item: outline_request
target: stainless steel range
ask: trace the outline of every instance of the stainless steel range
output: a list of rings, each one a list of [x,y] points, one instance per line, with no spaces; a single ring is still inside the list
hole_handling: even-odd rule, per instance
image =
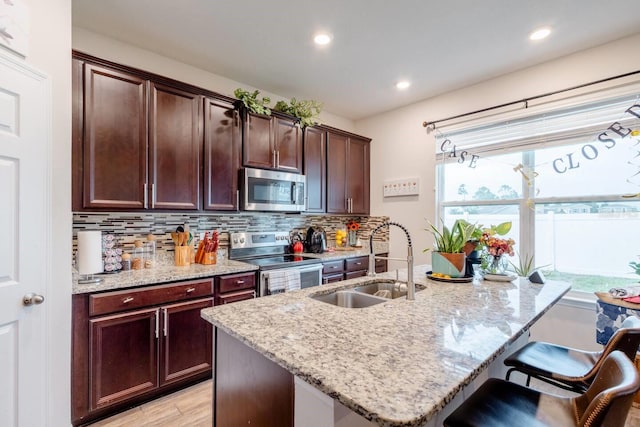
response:
[[[259,296],[263,296],[301,288],[306,288],[320,285],[322,276],[322,264],[321,260],[300,254],[290,254],[288,250],[290,245],[290,237],[288,232],[246,232],[246,233],[230,233],[230,245],[229,258],[235,260],[257,265],[259,269],[259,283],[258,290]]]

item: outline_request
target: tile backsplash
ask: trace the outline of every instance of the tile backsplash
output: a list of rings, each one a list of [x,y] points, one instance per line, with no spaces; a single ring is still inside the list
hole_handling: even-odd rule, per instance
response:
[[[220,231],[220,248],[225,250],[229,246],[228,232],[291,231],[295,230],[304,233],[309,226],[321,226],[326,230],[328,243],[333,246],[336,229],[344,229],[346,222],[352,219],[361,225],[358,236],[362,240],[368,239],[372,230],[389,219],[388,217],[346,216],[263,213],[239,213],[219,214],[195,213],[146,213],[73,213],[73,252],[77,247],[77,231],[86,230],[99,230],[105,233],[113,234],[120,247],[128,252],[136,239],[144,240],[149,233],[155,236],[157,248],[161,250],[172,250],[174,246],[170,235],[179,225],[188,224],[192,233],[197,236],[202,232],[216,230]],[[388,241],[388,230],[383,228],[375,237],[375,241]]]

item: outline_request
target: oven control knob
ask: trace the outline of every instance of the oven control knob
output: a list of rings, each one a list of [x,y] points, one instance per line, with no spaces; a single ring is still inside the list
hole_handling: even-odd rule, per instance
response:
[[[243,244],[245,243],[245,239],[244,237],[240,237],[239,241],[242,245]]]

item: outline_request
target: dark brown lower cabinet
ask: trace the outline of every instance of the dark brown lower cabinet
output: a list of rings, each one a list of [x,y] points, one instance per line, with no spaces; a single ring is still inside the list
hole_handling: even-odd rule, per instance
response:
[[[90,355],[91,377],[90,385],[91,391],[91,400],[90,409],[94,410],[123,401],[136,395],[155,389],[158,385],[157,364],[158,354],[156,329],[158,309],[148,309],[125,314],[112,315],[90,320],[90,338],[91,348]]]
[[[134,405],[210,377],[212,373],[212,325],[200,317],[201,309],[213,306],[213,280],[209,278],[148,287],[73,296],[72,333],[72,422],[75,426],[89,423],[100,418],[106,417]]]
[[[214,416],[213,427],[244,426],[277,427],[294,427],[294,378],[292,374],[245,344],[216,327],[215,356],[214,394],[213,410]]]
[[[322,282],[325,284],[366,276],[368,273],[368,256],[359,256],[340,260],[323,262],[323,271]],[[375,273],[382,273],[387,271],[387,260],[383,259],[376,259],[375,264]],[[385,257],[389,254],[380,254],[380,255]]]

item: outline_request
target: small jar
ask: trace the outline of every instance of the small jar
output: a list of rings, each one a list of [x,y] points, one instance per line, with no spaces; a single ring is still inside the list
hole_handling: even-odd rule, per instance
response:
[[[131,270],[131,254],[127,253],[123,253],[122,256],[122,262],[121,260],[122,266],[122,270],[125,271]]]
[[[146,256],[144,260],[144,268],[153,268],[156,264],[156,245],[155,236],[151,234],[147,234],[147,240],[145,244],[146,248]]]
[[[134,270],[144,269],[144,253],[143,242],[140,240],[136,240],[134,243],[134,247],[132,256],[131,261],[131,268]]]

